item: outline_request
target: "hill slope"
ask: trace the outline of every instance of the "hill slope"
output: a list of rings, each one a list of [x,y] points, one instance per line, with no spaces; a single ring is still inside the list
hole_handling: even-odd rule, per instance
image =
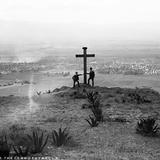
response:
[[[21,130],[19,126],[23,125],[26,131],[30,127],[39,127],[49,133],[54,129],[67,127],[69,132],[72,137],[72,141],[67,146],[58,148],[52,146],[49,140],[48,146],[40,156],[47,155],[64,159],[96,159],[119,160],[157,160],[160,158],[159,153],[160,141],[159,137],[146,137],[136,134],[135,128],[137,122],[140,117],[153,116],[158,120],[160,111],[159,107],[160,101],[160,94],[153,90],[146,88],[135,88],[137,89],[119,88],[96,87],[92,88],[81,84],[81,88],[72,88],[64,86],[59,89],[55,89],[54,92],[42,94],[33,98],[34,101],[37,105],[37,107],[32,106],[32,111],[26,111],[21,114],[17,114],[17,118],[14,125]],[[104,122],[99,124],[98,127],[91,128],[85,119],[92,114],[89,105],[86,95],[86,92],[94,91],[98,93],[104,117]],[[10,97],[11,101],[15,103],[15,99],[20,100],[16,97]],[[4,100],[4,97],[1,97],[1,104]],[[8,123],[11,132],[12,125]],[[11,103],[8,99],[7,103]]]

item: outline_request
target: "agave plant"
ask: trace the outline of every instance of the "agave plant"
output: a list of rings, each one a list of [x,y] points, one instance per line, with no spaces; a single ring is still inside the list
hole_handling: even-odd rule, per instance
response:
[[[31,144],[31,153],[36,154],[37,153],[41,153],[46,145],[48,140],[48,135],[45,139],[44,137],[43,130],[41,134],[42,135],[39,135],[38,130],[33,130],[32,135],[31,137],[31,135],[27,135],[28,142]]]
[[[159,129],[158,124],[156,124],[156,119],[155,118],[151,118],[149,117],[145,119],[143,118],[141,118],[140,121],[137,122],[137,128],[136,129],[137,133],[143,134],[145,135],[149,135],[152,136],[157,134],[155,133],[157,133]]]
[[[98,107],[92,107],[91,110],[93,114],[95,117],[96,121],[102,122],[103,121],[103,117],[102,108]]]
[[[15,155],[15,156],[22,157],[27,157],[28,156],[30,147],[29,146],[23,147],[25,146],[13,146],[13,148],[16,154]]]
[[[87,96],[88,102],[92,105],[93,105],[97,102],[95,101],[98,101],[98,93],[93,91],[89,92],[88,91]]]
[[[11,148],[11,147],[8,143],[7,136],[5,135],[3,135],[0,140],[0,158],[3,159],[5,158],[3,157],[9,157],[10,152]]]
[[[91,105],[91,107],[90,107],[93,114],[96,120],[96,121],[100,122],[101,121],[102,123],[103,119],[102,109],[100,105],[100,100],[98,94],[98,92],[94,92],[92,91],[88,93],[87,94],[88,101]]]
[[[89,124],[91,127],[97,127],[99,123],[98,122],[96,118],[94,117],[89,116],[89,119],[85,119]]]
[[[52,136],[52,144],[58,147],[62,146],[63,145],[67,144],[67,143],[71,138],[72,137],[68,135],[70,134],[66,132],[66,128],[67,129],[66,127],[63,131],[60,127],[58,131],[54,130],[53,129]]]

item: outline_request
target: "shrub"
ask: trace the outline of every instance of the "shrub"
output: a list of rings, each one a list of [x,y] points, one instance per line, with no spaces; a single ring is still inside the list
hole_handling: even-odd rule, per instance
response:
[[[30,145],[31,143],[31,153],[36,154],[37,153],[41,153],[46,145],[48,140],[48,135],[45,139],[44,136],[43,131],[42,131],[40,136],[38,130],[33,130],[32,133],[32,137],[31,135],[27,135],[27,140],[29,143]]]
[[[98,92],[90,91],[92,92],[88,92],[87,95],[88,102],[92,105],[94,105],[98,100],[99,102],[98,96]]]
[[[92,107],[91,110],[93,114],[94,115],[96,120],[100,122],[103,122],[104,117],[103,119],[103,117],[102,108],[98,107]]]
[[[94,117],[89,116],[89,119],[85,119],[89,124],[91,127],[97,127],[99,123],[98,122],[96,118]]]
[[[11,148],[11,147],[8,143],[7,137],[8,136],[5,135],[1,136],[0,141],[0,155],[1,159],[4,159],[4,157],[9,157],[10,152]]]
[[[15,155],[15,156],[22,157],[27,157],[29,153],[30,147],[29,146],[23,147],[25,146],[13,146],[13,148],[16,154]]]
[[[158,124],[156,124],[156,119],[148,117],[149,118],[143,119],[145,118],[141,118],[137,123],[137,125],[136,132],[141,134],[149,136],[153,136],[156,135],[159,129]]]
[[[122,102],[125,102],[123,103],[128,102],[132,102],[138,104],[147,103],[151,103],[152,101],[153,100],[149,99],[150,98],[146,96],[149,95],[150,93],[145,91],[142,89],[136,88],[135,90],[131,90],[126,93],[124,97],[122,97]],[[147,95],[146,94],[147,92]]]
[[[50,94],[51,92],[51,90],[49,90],[48,89],[47,94]]]
[[[63,146],[61,145],[66,145],[67,143],[71,138],[72,137],[68,135],[70,134],[66,132],[66,127],[63,131],[60,127],[58,131],[54,130],[53,129],[52,136],[52,142],[53,140],[52,144],[58,147]]]
[[[15,132],[13,133],[20,131],[24,131],[26,128],[24,124],[19,123],[17,124],[13,124],[12,127],[11,125],[9,129],[12,133]]]
[[[37,92],[39,91],[36,92],[38,96],[41,95],[41,91]]]
[[[24,134],[25,133],[20,131],[17,131],[9,133],[9,137],[11,141],[11,143],[15,145],[16,146],[21,146],[27,143],[26,141],[26,137],[25,139],[26,135]]]
[[[102,109],[100,105],[100,101],[99,97],[98,92],[90,91],[92,92],[87,93],[88,102],[91,104],[91,108],[90,106],[92,112],[94,116],[96,121],[100,122],[101,121],[102,123],[103,119],[103,116]]]

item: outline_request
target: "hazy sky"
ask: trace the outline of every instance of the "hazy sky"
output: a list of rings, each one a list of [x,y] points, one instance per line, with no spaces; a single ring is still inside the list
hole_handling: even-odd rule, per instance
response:
[[[52,41],[55,45],[60,46],[64,44],[71,46],[75,44],[96,44],[100,43],[105,45],[105,41],[112,41],[116,40],[119,41],[123,40],[152,41],[160,41],[160,0],[0,0],[0,41],[12,41],[16,42],[31,41],[44,41],[48,42]]]

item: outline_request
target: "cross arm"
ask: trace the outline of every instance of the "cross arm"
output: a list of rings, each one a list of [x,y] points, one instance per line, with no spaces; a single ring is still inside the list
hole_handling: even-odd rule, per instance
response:
[[[79,57],[84,57],[84,55],[80,54],[82,55],[78,54],[74,56]]]
[[[87,57],[95,57],[95,54],[87,54]]]
[[[95,57],[95,54],[87,54],[86,57]],[[74,56],[78,57],[84,57],[84,55],[82,54],[78,54]]]

